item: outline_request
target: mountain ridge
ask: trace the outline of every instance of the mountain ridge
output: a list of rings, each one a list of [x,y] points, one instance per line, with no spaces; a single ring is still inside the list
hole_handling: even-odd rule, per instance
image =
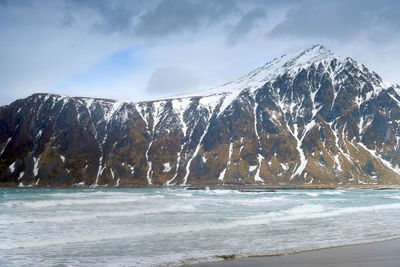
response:
[[[0,108],[0,184],[15,186],[59,186],[84,185],[89,186],[156,185],[255,184],[274,185],[297,184],[330,184],[334,185],[369,184],[398,184],[400,180],[400,86],[383,81],[379,75],[349,57],[341,58],[322,46],[316,45],[309,48],[299,54],[284,55],[269,62],[237,80],[208,91],[209,95],[189,95],[144,102],[128,102],[80,97],[68,97],[49,94],[36,94]],[[25,118],[32,118],[29,124]]]

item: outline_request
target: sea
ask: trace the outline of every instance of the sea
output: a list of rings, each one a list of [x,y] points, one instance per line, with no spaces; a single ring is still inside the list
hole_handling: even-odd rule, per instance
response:
[[[272,255],[385,240],[400,237],[400,190],[358,190],[354,189],[338,190],[278,190],[274,192],[241,192],[237,190],[188,190],[184,188],[134,188],[54,189],[2,188],[0,192],[0,266],[172,266],[218,260],[231,255],[242,257],[253,255]]]

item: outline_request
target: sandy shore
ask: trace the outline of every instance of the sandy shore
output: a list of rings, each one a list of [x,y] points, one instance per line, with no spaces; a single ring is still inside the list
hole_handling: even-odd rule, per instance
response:
[[[257,257],[252,257],[228,260],[191,265],[191,266],[202,267],[244,266],[248,266],[252,267],[257,266],[275,266],[279,267],[290,266],[316,267],[325,266],[352,267],[371,267],[375,266],[384,267],[396,267],[400,266],[400,239],[393,239],[395,240],[383,241],[366,244],[346,246],[310,251],[293,254],[277,256]]]

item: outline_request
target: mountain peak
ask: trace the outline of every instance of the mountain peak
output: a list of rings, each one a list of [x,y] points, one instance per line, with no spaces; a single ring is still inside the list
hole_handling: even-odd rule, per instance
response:
[[[325,53],[329,53],[333,54],[331,50],[327,49],[326,47],[322,45],[316,44],[317,45],[313,45],[308,48],[304,50],[304,53],[320,53],[318,54]]]
[[[334,56],[334,53],[330,50],[321,45],[314,45],[302,52],[298,55],[297,59],[301,59],[310,61],[314,60],[318,60],[328,58],[330,58]]]
[[[333,52],[321,45],[314,45],[310,47],[299,53],[294,53],[282,56],[283,61],[287,61],[284,65],[285,68],[292,68],[303,67],[324,61],[332,60],[335,56]]]
[[[300,52],[297,52],[289,54],[285,54],[268,62],[264,65],[247,74],[239,79],[238,81],[229,83],[222,86],[220,88],[226,91],[231,91],[235,87],[240,89],[245,88],[257,89],[267,82],[272,80],[277,77],[284,74],[296,74],[300,69],[309,67],[314,64],[318,64],[321,62],[328,63],[335,58],[339,58],[335,56],[333,52],[321,45],[314,45]]]
[[[338,73],[345,68],[352,66],[366,77],[371,80],[372,84],[375,88],[386,88],[389,86],[383,83],[382,79],[373,72],[369,71],[367,68],[351,58],[338,56],[322,45],[312,45],[304,50],[282,55],[271,60],[264,65],[259,67],[238,79],[222,85],[218,87],[182,95],[178,97],[201,96],[223,94],[230,94],[230,97],[225,100],[220,112],[246,88],[253,92],[269,82],[273,83],[278,77],[286,76],[294,78],[300,72],[313,66],[317,68],[321,65],[326,73],[330,75],[333,84],[335,84],[335,78]],[[335,61],[333,65],[331,63]]]

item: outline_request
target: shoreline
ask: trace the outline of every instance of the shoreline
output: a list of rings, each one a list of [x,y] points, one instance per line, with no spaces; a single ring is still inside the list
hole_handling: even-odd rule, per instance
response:
[[[348,267],[349,266],[363,266],[367,267],[371,266],[390,267],[400,266],[400,255],[398,250],[400,247],[400,237],[395,237],[363,243],[336,246],[324,248],[319,248],[308,250],[274,254],[268,255],[251,255],[247,256],[243,255],[222,255],[214,256],[214,260],[210,261],[191,263],[185,263],[180,266],[205,267],[246,266],[253,267],[270,266],[274,267],[293,266],[307,266],[311,267],[328,266]]]
[[[310,185],[306,184],[296,185],[286,184],[288,185],[265,185],[249,184],[247,185],[196,185],[174,186],[120,186],[116,187],[102,186],[98,186],[94,187],[90,186],[60,186],[54,187],[26,186],[22,187],[14,186],[5,186],[0,185],[0,189],[8,189],[12,188],[19,189],[110,189],[143,188],[160,189],[166,188],[173,189],[202,190],[253,190],[257,193],[257,190],[271,190],[272,193],[274,189],[275,190],[295,190],[299,189],[304,190],[324,190],[357,189],[364,189],[383,190],[400,189],[400,184],[394,184],[358,185],[332,185],[322,184]]]

